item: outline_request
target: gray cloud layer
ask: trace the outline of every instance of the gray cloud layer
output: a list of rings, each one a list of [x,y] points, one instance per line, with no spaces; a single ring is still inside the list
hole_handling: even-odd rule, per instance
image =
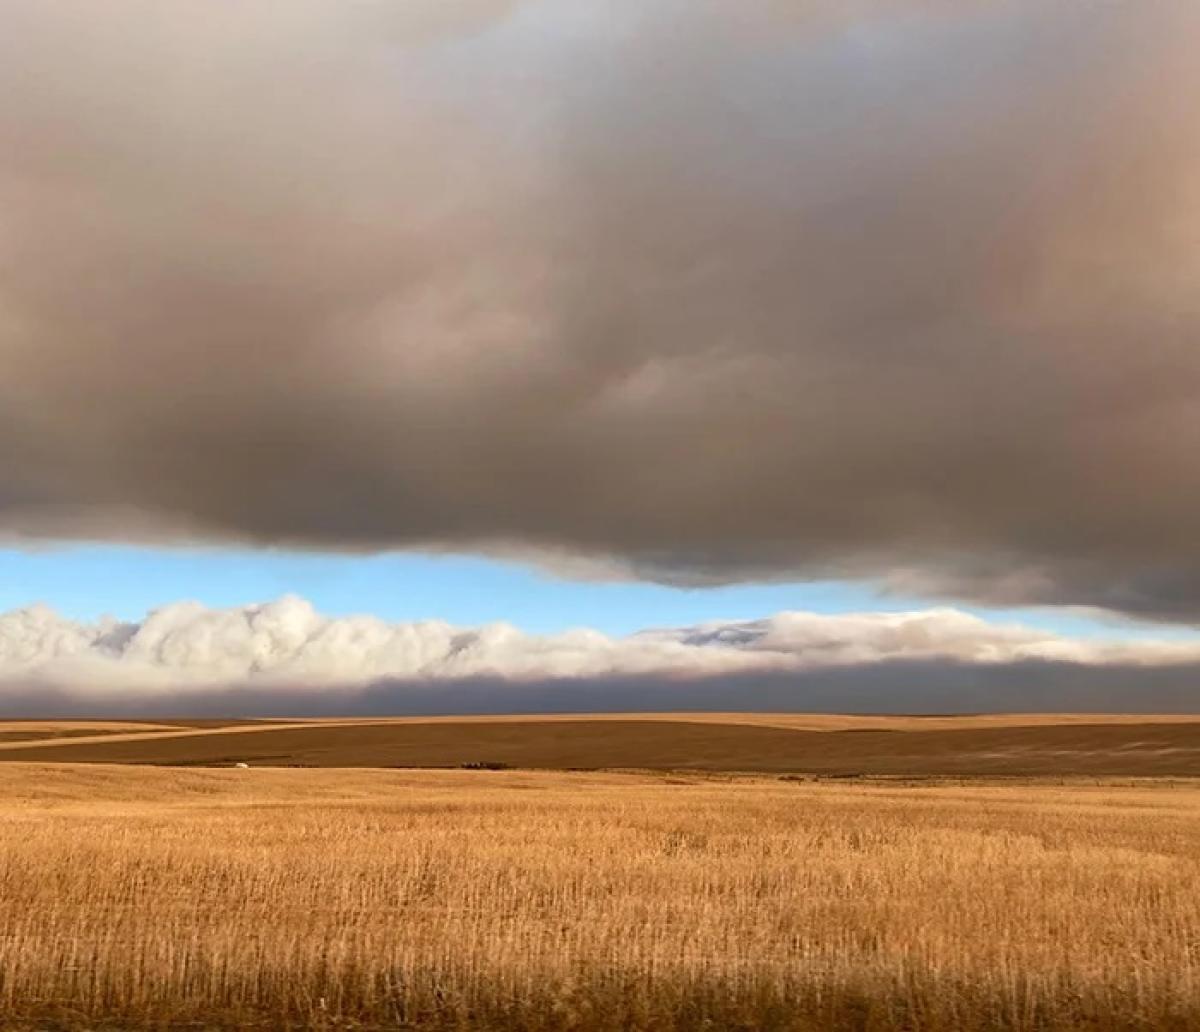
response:
[[[0,0],[0,494],[0,531],[26,537],[246,540],[342,548],[479,548],[588,561],[641,575],[696,581],[795,575],[880,577],[902,589],[995,602],[1085,603],[1175,620],[1200,616],[1200,200],[1200,8],[1188,1],[1049,4],[1025,0],[816,2],[412,3],[247,0],[237,4]]]

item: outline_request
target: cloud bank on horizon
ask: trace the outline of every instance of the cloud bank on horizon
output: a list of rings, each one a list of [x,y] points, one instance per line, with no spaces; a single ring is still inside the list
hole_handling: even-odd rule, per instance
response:
[[[991,603],[1086,604],[1173,621],[1200,619],[1200,80],[1200,5],[1187,1],[1046,4],[1040,0],[805,2],[365,2],[245,0],[237,4],[4,0],[0,46],[0,532],[12,539],[231,540],[333,549],[460,548],[533,556],[579,569],[694,583],[770,577],[873,577],[905,591]],[[517,674],[525,663],[657,669],[664,651],[712,663],[794,662],[795,652],[664,640],[542,642],[483,637],[454,653],[454,631],[332,624],[356,658],[415,671],[483,663]],[[53,623],[50,636],[79,660],[128,668],[127,650],[167,619],[181,620],[234,675],[274,660],[242,653],[244,618],[164,610],[128,640]],[[337,661],[307,638],[286,660],[299,672]],[[1041,649],[1006,639],[971,648]]]
[[[831,674],[880,676],[885,710],[918,710],[928,701],[925,679],[933,672],[944,681],[958,670],[963,685],[971,684],[971,670],[1015,671],[1027,666],[1069,669],[1068,680],[1083,671],[1173,672],[1172,689],[1194,685],[1200,660],[1200,642],[1078,640],[1017,625],[996,625],[949,607],[914,612],[828,615],[787,611],[762,620],[717,622],[682,628],[650,629],[617,639],[586,628],[545,636],[529,635],[506,623],[466,629],[437,621],[389,623],[371,616],[323,617],[304,599],[288,596],[271,603],[222,610],[186,601],[158,609],[138,623],[78,623],[40,605],[0,615],[0,713],[71,706],[75,712],[149,708],[199,713],[209,701],[227,715],[277,704],[293,715],[314,712],[350,713],[382,685],[404,685],[407,693],[389,696],[391,708],[463,709],[461,688],[472,684],[490,686],[483,696],[500,709],[532,699],[539,708],[566,709],[606,685],[637,685],[636,694],[607,693],[610,702],[624,698],[629,708],[688,703],[694,694],[678,687],[704,685],[707,703],[731,710],[761,705],[761,682],[773,685],[775,706],[804,705],[810,678]],[[938,705],[969,709],[977,701],[961,687]],[[853,691],[839,695],[835,676],[830,702],[854,703]]]

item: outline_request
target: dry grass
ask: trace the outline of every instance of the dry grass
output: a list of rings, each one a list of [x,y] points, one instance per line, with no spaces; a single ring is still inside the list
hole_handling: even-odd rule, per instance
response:
[[[923,787],[678,776],[450,772],[165,770],[11,764],[0,767],[0,1006],[6,1028],[319,1027],[578,1029],[1180,1029],[1200,1027],[1200,787]]]

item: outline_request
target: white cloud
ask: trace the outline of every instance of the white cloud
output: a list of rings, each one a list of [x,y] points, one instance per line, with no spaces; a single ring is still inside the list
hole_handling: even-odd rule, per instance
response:
[[[761,620],[712,622],[684,628],[652,629],[618,639],[587,628],[546,636],[530,635],[505,622],[464,629],[439,621],[390,623],[371,616],[323,617],[305,600],[291,595],[267,604],[215,610],[193,602],[179,602],[154,611],[139,623],[76,623],[40,605],[0,615],[0,686],[51,685],[85,698],[130,694],[157,695],[180,689],[250,685],[311,688],[360,685],[389,678],[435,682],[487,677],[521,681],[618,677],[687,678],[754,673],[784,673],[912,660],[988,665],[1041,660],[1093,665],[1156,666],[1200,662],[1200,643],[1074,639],[1015,624],[997,625],[949,607],[915,612],[829,615],[787,611]]]

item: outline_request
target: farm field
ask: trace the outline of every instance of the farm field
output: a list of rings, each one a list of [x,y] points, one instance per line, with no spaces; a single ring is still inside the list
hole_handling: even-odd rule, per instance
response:
[[[1200,1027],[1200,787],[1192,781],[1088,784],[822,781],[708,774],[162,768],[13,762],[0,769],[0,1025],[20,1029],[709,1029],[773,1030],[1190,1029]]]
[[[535,769],[662,769],[853,775],[1052,776],[1200,777],[1200,718],[1171,716],[1009,715],[949,717],[875,717],[726,713],[722,714],[634,714],[220,722],[216,720],[99,726],[89,734],[85,722],[66,722],[57,736],[50,721],[23,731],[13,722],[0,725],[0,760],[200,766],[245,763],[262,766],[449,768],[477,762]]]

